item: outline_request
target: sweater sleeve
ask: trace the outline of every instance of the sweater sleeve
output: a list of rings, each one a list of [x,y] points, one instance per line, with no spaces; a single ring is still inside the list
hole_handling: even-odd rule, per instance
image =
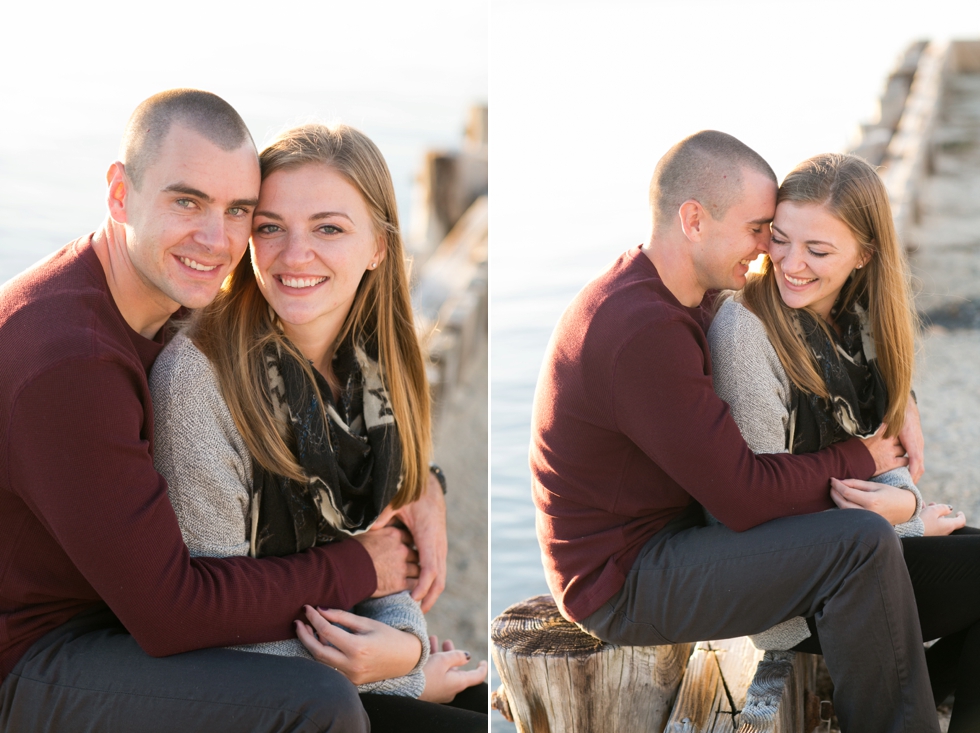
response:
[[[739,532],[778,517],[811,513],[833,507],[829,494],[829,477],[869,479],[874,470],[873,459],[857,438],[836,444],[818,453],[802,455],[755,455],[746,444],[725,403],[714,392],[704,337],[695,322],[675,317],[642,327],[626,341],[616,357],[611,389],[617,427],[678,484],[727,526]]]
[[[183,538],[192,556],[226,557],[249,554],[250,527],[248,520],[250,503],[251,459],[246,446],[221,395],[216,376],[208,360],[185,335],[180,334],[172,341],[156,360],[149,382],[154,406],[154,465],[167,482],[169,497],[179,523]]]
[[[711,325],[708,334],[715,392],[729,405],[733,417],[750,449],[755,453],[785,453],[789,419],[790,385],[786,374],[760,320],[742,305],[729,299],[723,304]]]
[[[357,542],[347,541],[282,558],[190,558],[167,495],[167,484],[154,469],[143,400],[144,379],[132,366],[111,356],[66,359],[33,376],[18,395],[11,409],[8,436],[8,482],[32,511],[92,588],[92,597],[105,601],[148,655],[162,656],[200,648],[287,639],[293,636],[292,619],[300,617],[303,604],[348,608],[373,593],[377,582],[370,556]]]
[[[358,690],[363,693],[393,694],[417,698],[422,694],[425,686],[425,679],[423,668],[429,657],[430,651],[426,622],[419,604],[407,591],[375,599],[369,599],[358,604],[353,611],[359,615],[374,619],[392,627],[414,635],[421,640],[422,652],[416,666],[405,676],[359,685]]]

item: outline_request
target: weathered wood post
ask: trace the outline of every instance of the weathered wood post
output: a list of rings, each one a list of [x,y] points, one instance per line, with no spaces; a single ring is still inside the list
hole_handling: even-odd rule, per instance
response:
[[[491,630],[492,655],[504,684],[495,694],[494,706],[516,722],[519,733],[588,733],[602,731],[622,733],[658,733],[663,730],[691,652],[692,644],[652,647],[625,647],[604,643],[585,633],[560,615],[550,595],[534,597],[510,607],[494,620]]]

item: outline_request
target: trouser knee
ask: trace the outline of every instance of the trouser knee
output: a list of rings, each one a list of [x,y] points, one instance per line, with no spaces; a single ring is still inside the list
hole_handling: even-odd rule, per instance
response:
[[[322,666],[311,675],[307,685],[299,692],[297,709],[316,724],[318,733],[369,733],[370,727],[368,717],[360,700],[356,687],[340,673],[328,667]]]

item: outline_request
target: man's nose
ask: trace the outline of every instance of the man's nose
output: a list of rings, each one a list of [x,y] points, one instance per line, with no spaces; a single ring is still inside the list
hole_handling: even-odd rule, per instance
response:
[[[227,247],[228,243],[228,239],[226,235],[226,224],[223,212],[217,211],[209,211],[198,230],[197,238],[198,242],[208,247],[210,251],[220,250]]]

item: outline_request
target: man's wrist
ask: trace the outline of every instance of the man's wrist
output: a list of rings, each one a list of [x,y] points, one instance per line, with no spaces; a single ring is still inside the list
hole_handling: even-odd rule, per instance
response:
[[[429,470],[436,478],[440,486],[443,495],[446,495],[447,491],[447,484],[445,474],[437,464],[430,462],[429,466]]]

